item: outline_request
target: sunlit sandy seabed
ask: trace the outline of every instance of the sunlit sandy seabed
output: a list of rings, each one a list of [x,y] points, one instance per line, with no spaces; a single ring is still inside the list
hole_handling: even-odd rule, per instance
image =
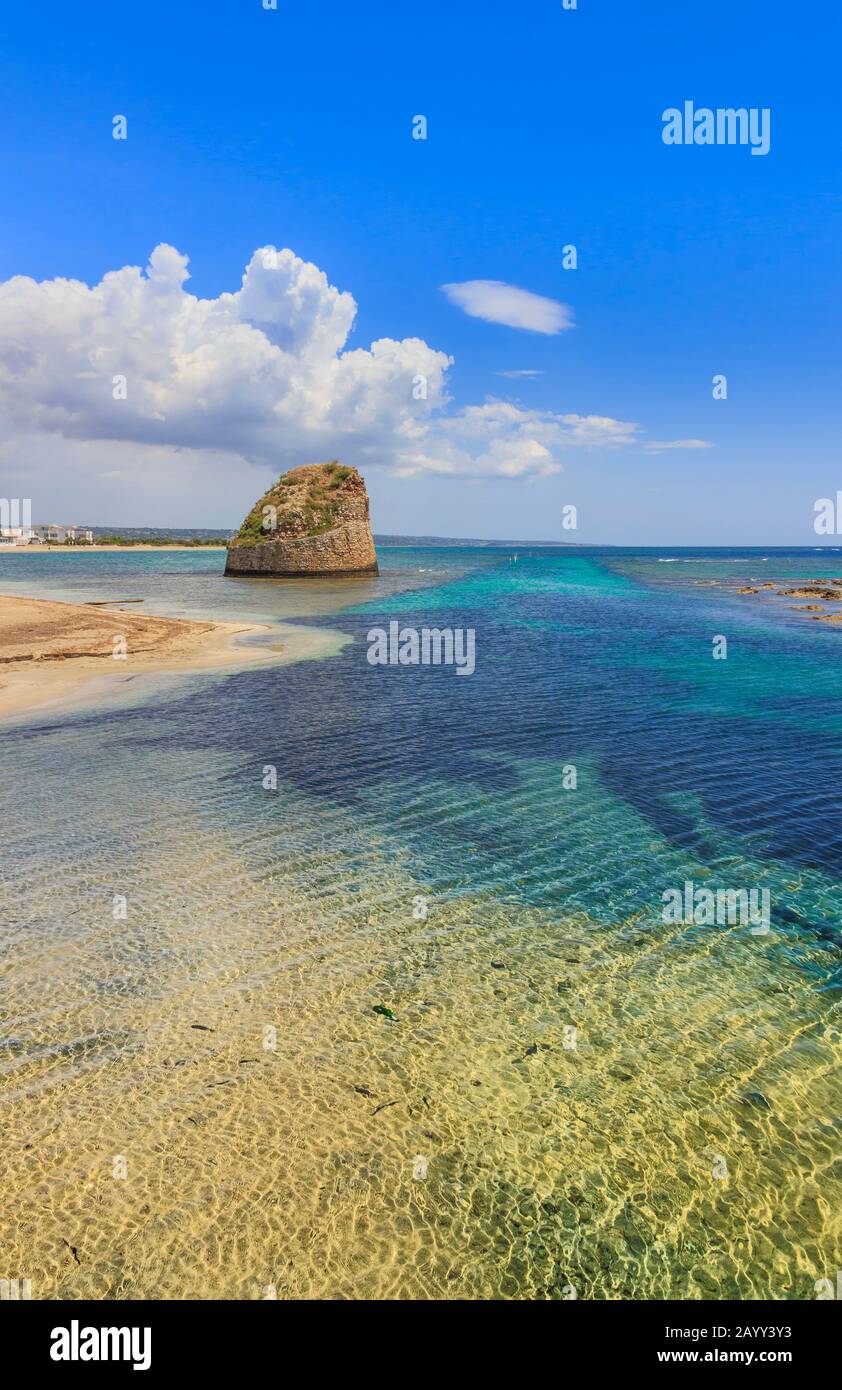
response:
[[[358,638],[323,661],[209,679],[108,714],[74,711],[4,733],[1,1094],[3,1102],[1,1277],[30,1278],[33,1298],[357,1298],[807,1298],[840,1267],[840,921],[837,876],[840,634],[752,617],[730,677],[711,693],[708,655],[693,656],[697,635],[720,630],[729,601],[661,580],[648,569],[552,558],[516,575],[485,555],[454,577],[454,558],[420,553],[356,598],[360,613],[326,601],[325,622]],[[374,670],[363,656],[371,612],[401,608],[444,623],[443,607],[478,628],[478,675]],[[664,926],[660,893],[688,879],[714,887],[769,887],[774,910],[768,937],[741,927]],[[292,599],[248,586],[243,615],[289,617]],[[807,679],[822,733],[792,724]],[[440,585],[396,599],[395,590],[440,566]],[[563,790],[563,765],[578,766],[577,790]],[[683,613],[688,657],[673,666]],[[113,920],[114,894],[126,896],[127,920]],[[277,766],[278,790],[263,787],[266,765]],[[636,646],[630,623],[650,629]]]

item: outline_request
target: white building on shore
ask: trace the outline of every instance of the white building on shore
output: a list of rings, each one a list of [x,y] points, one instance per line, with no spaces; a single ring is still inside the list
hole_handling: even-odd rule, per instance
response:
[[[67,544],[94,545],[94,536],[92,528],[52,524],[42,526],[0,525],[0,546],[10,545],[47,544]]]
[[[91,528],[51,524],[42,528],[37,528],[41,533],[42,539],[50,544],[81,544],[90,545],[94,544],[93,532]]]

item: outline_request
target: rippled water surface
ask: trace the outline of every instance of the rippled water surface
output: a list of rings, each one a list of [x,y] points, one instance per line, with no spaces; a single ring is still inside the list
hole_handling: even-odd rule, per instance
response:
[[[0,591],[73,599],[143,597],[148,611],[327,627],[354,639],[332,655],[285,666],[137,684],[132,701],[0,725],[2,870],[0,1096],[4,1121],[0,1277],[31,1278],[33,1297],[277,1297],[807,1298],[840,1267],[841,1091],[842,629],[794,611],[785,597],[737,594],[750,581],[842,576],[839,552],[523,551],[394,549],[381,551],[381,578],[317,584],[224,580],[219,552],[0,557]],[[368,665],[366,632],[395,618],[403,625],[475,628],[477,672]],[[769,890],[772,929],[663,922],[663,894],[689,881],[700,888]],[[725,635],[728,660],[713,660],[712,639]]]

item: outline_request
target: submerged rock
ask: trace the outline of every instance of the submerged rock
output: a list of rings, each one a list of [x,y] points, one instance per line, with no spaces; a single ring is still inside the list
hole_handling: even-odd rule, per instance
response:
[[[356,469],[333,463],[309,465],[287,472],[252,508],[235,537],[229,542],[225,575],[296,577],[378,574],[378,565],[369,518],[369,501],[363,479]]]
[[[741,1103],[762,1110],[771,1111],[772,1107],[769,1101],[762,1091],[756,1090],[750,1090],[741,1096]]]

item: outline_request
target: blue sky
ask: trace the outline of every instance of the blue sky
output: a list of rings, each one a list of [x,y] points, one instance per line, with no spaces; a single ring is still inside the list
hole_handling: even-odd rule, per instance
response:
[[[431,466],[395,470],[394,427],[372,423],[360,453],[378,531],[652,544],[814,544],[813,503],[841,488],[839,346],[842,142],[837,117],[839,22],[829,2],[805,9],[779,3],[637,4],[580,0],[575,12],[547,2],[352,6],[284,0],[267,13],[259,0],[199,4],[101,3],[51,4],[5,11],[0,26],[0,174],[3,190],[0,279],[65,277],[95,286],[108,271],[144,265],[162,242],[190,257],[188,292],[205,301],[236,290],[256,247],[289,248],[357,302],[356,319],[342,350],[366,349],[378,338],[419,340],[451,358],[437,418],[499,400],[515,406],[521,443],[533,417],[605,417],[639,426],[622,444],[559,441],[549,448],[556,471],[500,475],[480,462],[434,470],[449,433],[437,427],[424,447]],[[217,424],[221,453],[208,430],[153,436],[136,419],[124,440],[77,403],[68,378],[59,410],[32,376],[33,429],[24,415],[29,398],[12,370],[8,392],[17,413],[0,447],[0,491],[21,496],[30,480],[36,517],[104,524],[234,525],[273,475],[330,438],[330,410],[318,437],[283,426],[274,467],[272,438]],[[669,148],[661,141],[662,111],[689,98],[698,106],[769,107],[771,152],[756,158],[746,146]],[[501,281],[569,306],[574,326],[549,335],[469,317],[440,287],[475,280]],[[41,300],[25,298],[0,324],[0,372],[12,353],[53,351],[43,337],[28,339]],[[79,377],[79,359],[66,349],[49,361],[49,372]],[[712,447],[651,450],[645,445],[691,439]],[[577,533],[561,530],[561,508],[578,506]],[[115,113],[128,116],[128,140],[111,139]],[[711,378],[728,377],[728,400],[713,400]],[[578,269],[562,269],[562,247],[577,246]],[[412,117],[428,119],[428,139],[412,140]],[[330,453],[346,456],[347,418]]]

